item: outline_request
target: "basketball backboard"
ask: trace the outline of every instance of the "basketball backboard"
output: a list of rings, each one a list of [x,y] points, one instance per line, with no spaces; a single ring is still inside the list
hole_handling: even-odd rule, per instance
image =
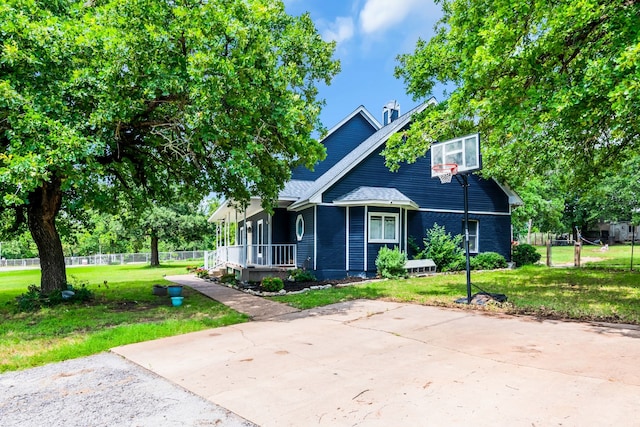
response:
[[[457,174],[468,174],[481,169],[480,138],[477,133],[441,142],[434,143],[431,147],[431,166],[446,164],[457,164]],[[438,177],[438,173],[432,170],[432,178]]]

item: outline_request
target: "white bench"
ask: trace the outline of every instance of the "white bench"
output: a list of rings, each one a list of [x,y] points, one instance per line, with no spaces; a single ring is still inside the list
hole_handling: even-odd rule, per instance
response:
[[[436,271],[436,264],[430,259],[420,259],[416,260],[408,260],[405,265],[406,270],[409,275],[415,275],[435,273]]]

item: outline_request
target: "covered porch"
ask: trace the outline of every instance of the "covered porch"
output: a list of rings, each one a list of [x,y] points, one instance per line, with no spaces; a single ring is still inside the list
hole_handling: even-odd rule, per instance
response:
[[[205,254],[205,269],[221,271],[226,274],[231,273],[241,280],[258,281],[267,276],[284,276],[288,270],[296,267],[297,252],[297,245],[293,243],[273,243],[272,217],[264,212],[258,199],[252,199],[250,204],[242,210],[227,202],[223,203],[208,220],[216,223],[216,249]]]

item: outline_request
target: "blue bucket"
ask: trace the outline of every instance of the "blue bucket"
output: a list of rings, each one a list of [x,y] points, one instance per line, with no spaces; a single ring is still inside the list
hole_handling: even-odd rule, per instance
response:
[[[170,297],[176,297],[181,296],[182,290],[182,286],[176,285],[169,285],[167,289]]]
[[[175,296],[177,297],[171,297],[172,305],[177,307],[182,305],[184,297],[180,296]]]

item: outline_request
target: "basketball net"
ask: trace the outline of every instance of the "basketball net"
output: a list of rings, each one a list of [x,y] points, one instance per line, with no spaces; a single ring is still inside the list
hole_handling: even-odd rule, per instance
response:
[[[457,164],[439,164],[432,167],[433,174],[439,178],[442,184],[446,183],[450,183],[453,175],[457,173],[457,168],[458,168]]]

